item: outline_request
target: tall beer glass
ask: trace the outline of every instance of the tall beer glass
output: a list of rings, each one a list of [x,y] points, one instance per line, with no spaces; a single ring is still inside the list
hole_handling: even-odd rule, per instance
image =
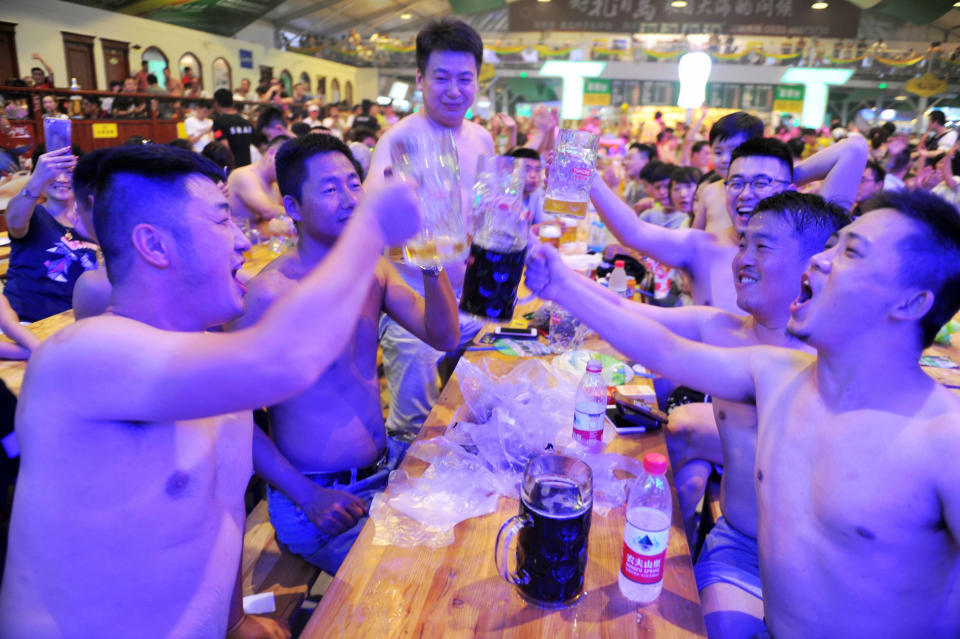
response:
[[[475,202],[474,214],[475,228],[461,296],[460,310],[489,321],[510,322],[517,299],[517,291],[523,271],[531,221],[523,204],[523,164],[521,160],[509,157],[480,157],[474,190]]]
[[[590,182],[595,166],[598,152],[599,136],[585,131],[562,129],[558,134],[555,152],[549,168],[547,188],[543,211],[550,213],[581,218],[585,217],[589,196]]]
[[[420,267],[432,267],[463,260],[466,256],[468,243],[461,211],[460,175],[457,154],[452,134],[448,129],[413,132],[394,140],[391,149],[392,171],[409,179],[417,184],[421,208],[422,230],[403,246],[404,261]]]

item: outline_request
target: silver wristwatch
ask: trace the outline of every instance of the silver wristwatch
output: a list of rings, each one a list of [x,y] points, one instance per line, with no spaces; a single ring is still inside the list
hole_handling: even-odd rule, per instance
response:
[[[32,201],[36,201],[41,196],[38,194],[34,195],[29,191],[27,186],[25,185],[18,194],[25,197]]]
[[[431,267],[421,267],[422,272],[426,275],[435,278],[439,277],[443,270],[443,266],[435,266]]]

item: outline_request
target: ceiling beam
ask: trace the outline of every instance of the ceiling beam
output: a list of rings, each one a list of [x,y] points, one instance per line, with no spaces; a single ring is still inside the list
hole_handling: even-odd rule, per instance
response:
[[[414,6],[426,0],[412,0],[414,1],[392,6],[364,15],[362,18],[355,19],[345,23],[335,25],[329,28],[323,29],[322,34],[327,35],[343,31],[347,31],[353,28],[370,22],[382,17],[401,13],[413,6]]]
[[[334,7],[346,1],[347,0],[320,0],[306,7],[278,17],[274,22],[275,25],[280,26],[288,24],[292,21],[325,9]]]

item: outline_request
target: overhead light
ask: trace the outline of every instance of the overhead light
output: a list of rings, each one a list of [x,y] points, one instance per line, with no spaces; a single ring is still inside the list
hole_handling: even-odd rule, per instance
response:
[[[880,114],[880,118],[888,121],[896,119],[897,111],[894,109],[884,109]]]
[[[413,16],[411,13],[407,12],[401,14],[400,18],[403,20],[411,20]]]
[[[683,8],[687,7],[688,4],[686,0],[672,0],[670,6],[674,8]]]
[[[550,0],[538,0],[538,2],[543,3],[548,3],[552,1]]]
[[[907,100],[907,96],[905,95],[899,95],[894,98],[894,100],[900,101],[904,101]]]
[[[803,84],[805,87],[801,119],[802,126],[814,128],[818,128],[823,125],[827,102],[828,90],[828,85],[841,85],[847,82],[853,72],[851,69],[797,68],[789,68],[781,75],[781,84]]]
[[[960,0],[959,0],[952,5],[955,7],[956,7],[960,8]]]
[[[711,58],[705,52],[691,52],[683,55],[679,61],[680,94],[677,102],[678,106],[685,108],[698,108],[706,101],[705,88],[711,70]]]
[[[822,10],[828,8],[829,4],[823,1],[818,1],[811,4],[811,9],[816,10]]]
[[[597,61],[574,61],[548,60],[540,70],[540,76],[547,77],[562,77],[561,119],[581,119],[583,110],[584,78],[591,77],[597,77],[603,73],[606,63]]]

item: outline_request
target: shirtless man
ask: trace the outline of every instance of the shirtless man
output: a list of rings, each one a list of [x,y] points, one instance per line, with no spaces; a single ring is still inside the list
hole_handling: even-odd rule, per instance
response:
[[[620,313],[631,313],[656,321],[675,334],[694,341],[725,347],[764,344],[794,348],[807,348],[786,332],[790,303],[800,294],[800,277],[813,255],[821,250],[830,236],[850,221],[844,211],[814,195],[786,191],[761,201],[740,238],[739,248],[732,265],[739,306],[751,314],[744,317],[702,305],[667,309],[615,300]],[[764,627],[756,541],[757,506],[753,484],[757,417],[754,405],[715,399],[712,406],[719,432],[714,454],[724,462],[721,496],[723,516],[709,534],[695,568],[708,635],[712,638],[750,638]],[[562,287],[566,289],[588,288],[591,296],[594,286],[556,263],[556,254],[548,254],[546,263],[533,263],[527,272],[527,283],[533,289]],[[688,531],[692,528],[693,512],[684,513]],[[685,460],[673,459],[676,468]]]
[[[708,138],[714,171],[726,180],[731,160],[732,152],[745,141],[763,136],[764,128],[762,120],[744,112],[736,112],[725,116],[716,121],[711,128]],[[726,205],[727,199],[722,182],[705,186],[697,208],[694,212],[693,228],[719,234],[730,228],[731,224]]]
[[[773,138],[754,138],[743,143],[733,152],[724,186],[731,226],[719,234],[693,229],[669,230],[639,221],[599,180],[594,180],[591,194],[599,212],[622,243],[666,265],[685,268],[690,277],[692,298],[695,305],[713,306],[741,316],[745,313],[736,303],[737,295],[729,265],[737,252],[739,237],[759,201],[807,181],[824,179],[821,192],[825,199],[847,209],[851,206],[866,159],[867,149],[864,138],[851,137],[811,157],[806,163],[794,167],[791,154],[785,144]],[[673,458],[681,510],[688,519],[701,497],[714,464],[723,464],[724,460],[718,454],[720,442],[713,410],[707,403],[686,404],[671,411],[667,440]]]
[[[292,138],[284,135],[278,135],[269,142],[266,150],[257,163],[237,168],[229,174],[228,181],[231,212],[235,219],[250,221],[251,225],[258,225],[265,228],[266,222],[284,213],[283,201],[278,188],[275,158],[277,152],[282,144]]]
[[[466,219],[472,211],[472,191],[479,157],[495,155],[493,141],[488,131],[479,125],[464,119],[466,111],[471,107],[478,89],[478,73],[482,61],[483,47],[481,37],[472,27],[458,20],[445,19],[431,23],[417,35],[417,84],[423,95],[424,108],[389,128],[375,147],[365,184],[368,189],[383,180],[385,169],[389,168],[392,141],[398,137],[446,128],[452,132],[459,159],[462,216]],[[387,431],[410,439],[418,432],[439,394],[438,363],[446,354],[432,348],[385,314],[380,327],[380,339],[390,401]],[[405,265],[397,265],[397,269],[410,287],[422,294],[422,277],[419,269]],[[465,270],[465,261],[443,265],[454,288],[459,292]],[[472,339],[482,324],[463,316],[460,327],[461,345]]]
[[[353,337],[327,371],[305,392],[268,408],[273,442],[261,431],[254,434],[254,468],[277,489],[267,488],[271,519],[280,542],[330,574],[335,574],[365,521],[364,514],[376,492],[382,491],[405,446],[386,436],[379,395],[376,360],[378,323],[382,311],[432,347],[445,351],[456,347],[459,336],[457,302],[446,274],[423,273],[424,299],[406,285],[389,261],[381,257],[365,299]],[[330,253],[362,196],[360,168],[345,144],[334,136],[313,134],[286,143],[276,157],[285,207],[300,229],[297,246],[267,266],[249,285],[245,314],[237,324],[238,328],[253,325],[274,302],[293,287]]]
[[[231,219],[228,205],[216,183],[216,168],[195,154],[161,145],[139,146],[140,158],[110,156],[103,163],[95,197],[95,223],[114,290],[112,312],[72,324],[45,342],[34,354],[21,391],[16,427],[22,462],[14,503],[0,609],[0,633],[5,639],[71,637],[223,637],[227,630],[228,609],[240,559],[244,521],[243,494],[251,473],[252,408],[279,403],[312,385],[346,343],[365,300],[383,248],[415,233],[419,219],[415,195],[408,185],[396,182],[364,198],[328,258],[249,329],[229,334],[203,332],[237,316],[243,311],[243,288],[235,278],[249,244]]]
[[[926,375],[917,363],[923,348],[931,344],[938,329],[960,309],[960,212],[937,197],[919,190],[881,193],[868,204],[869,211],[833,236],[826,249],[813,257],[801,280],[801,293],[791,305],[787,331],[816,350],[816,354],[773,347],[723,348],[692,342],[639,315],[624,313],[604,295],[554,286],[552,276],[541,294],[562,304],[624,354],[665,375],[731,401],[757,403],[758,431],[755,483],[759,508],[758,539],[766,624],[776,639],[960,637],[960,598],[958,594],[960,514],[960,399]],[[542,261],[546,248],[536,247],[530,262]]]

